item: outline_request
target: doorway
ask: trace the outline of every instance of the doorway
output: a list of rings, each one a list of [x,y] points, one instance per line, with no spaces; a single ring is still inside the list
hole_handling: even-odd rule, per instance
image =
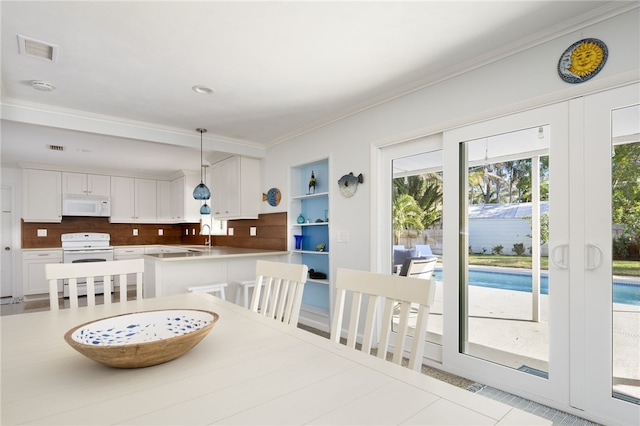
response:
[[[12,238],[12,222],[13,218],[12,187],[6,185],[2,185],[0,194],[1,226],[1,244],[0,248],[1,252],[1,272],[0,297],[5,301],[10,302],[13,295],[13,261]]]
[[[441,328],[436,338],[425,342],[425,362],[448,371],[581,416],[612,423],[635,424],[640,418],[640,277],[640,234],[634,208],[640,213],[640,86],[636,84],[464,127],[381,149],[378,167],[382,175],[390,179],[381,179],[379,223],[381,247],[376,255],[379,271],[393,273],[392,188],[395,167],[437,150],[441,153],[443,196],[442,268],[435,280],[440,280],[442,301]]]

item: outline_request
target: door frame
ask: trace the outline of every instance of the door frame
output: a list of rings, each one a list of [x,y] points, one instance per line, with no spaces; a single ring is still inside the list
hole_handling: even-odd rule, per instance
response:
[[[567,309],[569,303],[568,270],[549,265],[549,279],[566,284],[557,286],[549,298],[549,378],[547,379],[462,353],[460,349],[460,332],[465,308],[459,303],[461,299],[461,258],[460,233],[466,230],[466,217],[462,217],[460,171],[465,166],[460,159],[460,145],[467,141],[549,124],[551,130],[550,157],[550,177],[554,183],[550,185],[550,203],[555,211],[568,211],[568,188],[564,188],[561,183],[568,181],[568,168],[559,166],[553,171],[552,164],[568,165],[568,115],[566,102],[554,104],[485,121],[444,132],[444,197],[443,216],[451,219],[444,222],[444,255],[448,262],[459,266],[443,270],[444,292],[444,308],[446,313],[443,336],[443,365],[464,376],[498,388],[540,401],[550,406],[567,405],[569,401],[569,327]],[[549,252],[568,241],[568,218],[559,213],[550,223]]]

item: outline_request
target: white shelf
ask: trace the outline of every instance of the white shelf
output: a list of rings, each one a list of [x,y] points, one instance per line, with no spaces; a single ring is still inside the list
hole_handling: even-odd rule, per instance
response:
[[[330,284],[329,280],[323,279],[315,279],[309,278],[308,277],[307,282],[312,282],[325,285],[329,285]]]
[[[322,193],[305,194],[291,197],[292,200],[297,200],[314,198],[319,197],[326,197],[330,194],[327,192],[320,192]]]
[[[321,222],[319,223],[296,223],[292,224],[292,226],[297,227],[316,226],[326,226],[330,223],[328,222]]]
[[[328,251],[321,251],[303,250],[291,250],[292,253],[307,254],[326,255],[330,254],[329,253]]]

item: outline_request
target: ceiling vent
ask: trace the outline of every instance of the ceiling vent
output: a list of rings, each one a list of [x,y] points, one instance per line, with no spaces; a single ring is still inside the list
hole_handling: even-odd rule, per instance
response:
[[[35,57],[56,63],[58,59],[58,46],[33,39],[18,34],[18,43],[19,53],[26,56]]]
[[[64,151],[64,146],[56,145],[49,145],[49,149],[55,151]]]

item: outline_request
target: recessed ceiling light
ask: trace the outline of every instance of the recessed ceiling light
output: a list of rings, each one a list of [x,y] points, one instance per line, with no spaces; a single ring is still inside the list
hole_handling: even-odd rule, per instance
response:
[[[43,91],[52,91],[56,88],[50,83],[45,81],[36,80],[32,80],[34,81],[31,81],[32,88],[36,90]]]
[[[214,93],[214,90],[206,86],[202,85],[197,85],[192,87],[192,90],[196,92],[196,93],[209,95]]]

